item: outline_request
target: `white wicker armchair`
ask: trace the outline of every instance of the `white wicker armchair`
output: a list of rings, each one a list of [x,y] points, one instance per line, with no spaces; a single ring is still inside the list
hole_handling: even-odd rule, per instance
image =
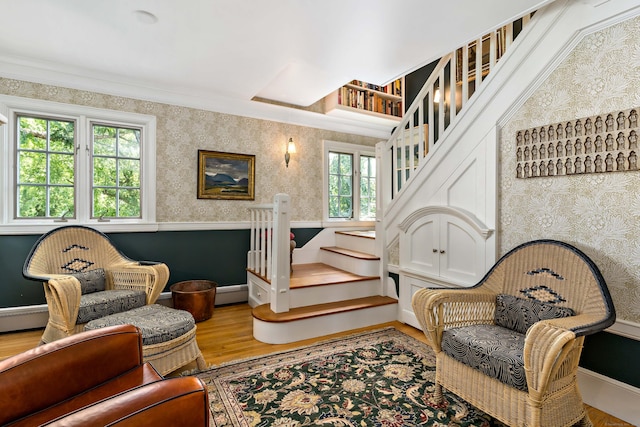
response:
[[[42,342],[50,342],[82,331],[85,323],[96,318],[155,302],[169,280],[169,269],[164,263],[131,260],[119,251],[112,243],[106,235],[92,228],[81,226],[64,226],[48,232],[37,241],[26,259],[23,269],[23,276],[28,279],[44,282],[44,289],[49,311],[49,319],[42,337]],[[93,277],[103,278],[103,288],[89,289],[94,282],[85,287],[88,271]]]
[[[553,240],[537,240],[520,245],[502,257],[475,287],[467,289],[422,289],[413,296],[412,305],[425,334],[436,354],[436,399],[442,399],[442,387],[458,395],[473,405],[510,426],[571,426],[577,423],[591,427],[578,387],[576,374],[585,336],[603,330],[615,322],[615,310],[605,282],[596,265],[583,253],[571,245]]]

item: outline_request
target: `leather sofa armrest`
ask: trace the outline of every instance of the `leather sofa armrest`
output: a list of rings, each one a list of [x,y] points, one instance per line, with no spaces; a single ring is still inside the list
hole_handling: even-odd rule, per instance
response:
[[[192,377],[173,378],[139,387],[87,407],[58,419],[47,425],[52,426],[63,426],[67,427],[80,426],[84,427],[117,425],[122,427],[147,425],[178,426],[209,426],[209,420],[210,416],[207,389],[200,379]]]
[[[140,331],[132,325],[122,325],[81,333],[40,346],[15,356],[0,361],[0,383],[3,397],[0,401],[0,425],[49,407],[61,401],[65,400],[132,369],[143,364],[142,339]]]

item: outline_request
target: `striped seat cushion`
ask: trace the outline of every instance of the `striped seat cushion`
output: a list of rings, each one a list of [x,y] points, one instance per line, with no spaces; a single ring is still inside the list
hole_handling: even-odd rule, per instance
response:
[[[485,374],[517,389],[527,391],[527,386],[524,367],[523,354],[525,335],[503,327],[491,325],[474,325],[457,328],[453,328],[443,332],[442,343],[442,351],[454,359],[466,365],[479,370]]]

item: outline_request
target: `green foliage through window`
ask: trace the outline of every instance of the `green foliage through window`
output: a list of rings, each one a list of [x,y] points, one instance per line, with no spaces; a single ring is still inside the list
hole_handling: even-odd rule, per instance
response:
[[[135,129],[93,124],[93,191],[92,216],[104,218],[114,217],[123,218],[127,217],[136,218],[141,217],[141,133],[140,129]]]
[[[74,154],[75,132],[75,122],[34,117],[18,116],[17,171],[17,193],[16,216],[20,218],[44,218],[65,216],[75,216],[75,197],[74,193],[75,177],[75,158]]]

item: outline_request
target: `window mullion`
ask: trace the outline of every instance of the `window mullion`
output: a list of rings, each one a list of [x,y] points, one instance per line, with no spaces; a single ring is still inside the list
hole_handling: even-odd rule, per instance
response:
[[[90,191],[92,178],[91,175],[91,139],[90,128],[87,116],[80,116],[78,120],[78,131],[76,135],[76,174],[75,178],[76,194],[76,207],[77,217],[80,222],[87,222],[91,220],[91,212],[90,205],[91,195]]]

